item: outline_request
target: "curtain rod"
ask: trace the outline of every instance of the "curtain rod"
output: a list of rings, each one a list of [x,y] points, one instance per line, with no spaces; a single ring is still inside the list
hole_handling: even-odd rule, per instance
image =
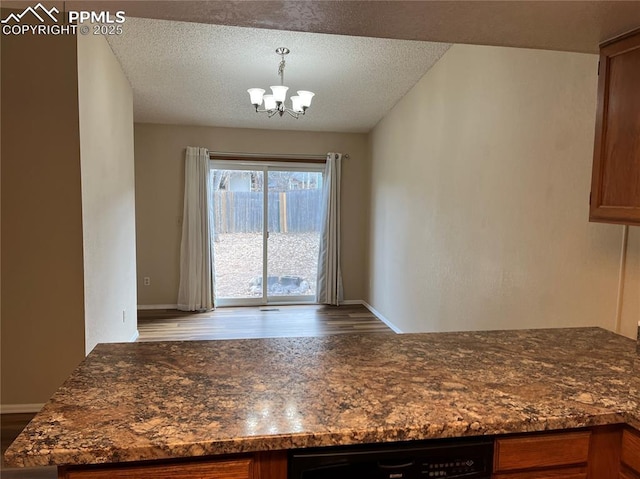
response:
[[[257,159],[262,158],[271,159],[294,160],[326,160],[326,154],[320,155],[298,154],[277,154],[255,153],[231,152],[223,152],[209,151],[210,156],[214,156],[223,159],[226,157],[237,158]],[[350,158],[349,154],[343,154],[342,156],[345,160]]]

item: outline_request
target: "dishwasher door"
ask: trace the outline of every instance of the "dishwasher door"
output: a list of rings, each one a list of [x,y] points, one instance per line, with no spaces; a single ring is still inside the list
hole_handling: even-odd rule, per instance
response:
[[[493,439],[475,439],[438,440],[320,448],[296,450],[289,453],[289,470],[288,479],[419,479],[439,478],[490,479],[493,457]]]

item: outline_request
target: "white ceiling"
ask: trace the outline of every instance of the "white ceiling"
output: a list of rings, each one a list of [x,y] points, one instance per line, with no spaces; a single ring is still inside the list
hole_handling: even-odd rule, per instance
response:
[[[132,86],[134,94],[134,117],[136,122],[296,130],[357,132],[368,132],[448,49],[451,44],[236,27],[127,17],[123,34],[106,36]],[[316,93],[311,108],[298,120],[286,116],[269,118],[264,114],[256,114],[249,102],[248,88],[257,87],[269,90],[268,86],[280,84],[277,69],[280,58],[274,50],[282,45],[292,50],[287,59],[284,84],[291,90],[310,90]]]

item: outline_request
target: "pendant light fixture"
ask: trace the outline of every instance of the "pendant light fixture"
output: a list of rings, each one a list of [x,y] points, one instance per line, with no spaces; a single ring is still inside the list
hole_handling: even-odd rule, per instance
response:
[[[252,88],[247,90],[250,96],[251,104],[255,107],[255,111],[259,113],[267,113],[269,118],[277,114],[282,117],[285,112],[294,118],[298,119],[300,114],[304,115],[309,107],[314,96],[313,92],[303,90],[297,91],[297,96],[291,96],[291,108],[285,107],[286,95],[289,88],[284,83],[285,56],[290,53],[289,49],[285,47],[276,48],[276,53],[282,57],[278,69],[278,74],[280,77],[280,85],[271,86],[272,94],[265,95],[265,90],[260,88]],[[260,108],[264,101],[264,109]]]

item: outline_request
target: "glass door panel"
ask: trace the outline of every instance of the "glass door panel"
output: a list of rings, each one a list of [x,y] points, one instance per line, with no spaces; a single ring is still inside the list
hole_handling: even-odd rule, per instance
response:
[[[264,172],[256,169],[214,169],[211,172],[213,203],[213,241],[216,299],[217,305],[248,304],[262,304],[264,295],[263,286],[264,256]]]
[[[316,281],[320,226],[322,183],[322,173],[318,171],[268,168],[268,187],[267,282],[266,294],[268,302],[300,301],[315,301]]]

